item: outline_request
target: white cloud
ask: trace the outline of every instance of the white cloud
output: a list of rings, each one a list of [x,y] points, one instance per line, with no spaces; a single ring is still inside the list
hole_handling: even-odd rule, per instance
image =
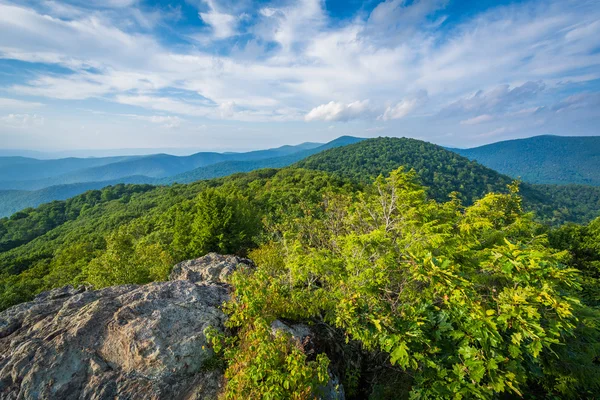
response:
[[[184,120],[176,116],[161,116],[159,115],[149,116],[133,114],[122,114],[122,116],[138,120],[150,122],[154,124],[160,125],[165,128],[170,129],[174,128],[178,128]]]
[[[262,8],[251,1],[201,0],[190,1],[213,34],[205,35],[205,42],[181,43],[193,33],[185,31],[174,46],[154,31],[156,12],[129,0],[83,2],[25,2],[0,0],[0,57],[70,68],[69,75],[39,69],[34,77],[24,76],[25,83],[11,84],[6,93],[83,101],[90,98],[181,116],[246,121],[280,121],[303,120],[347,121],[353,119],[387,120],[389,126],[420,119],[424,137],[443,119],[446,129],[470,131],[482,115],[491,116],[495,125],[501,115],[519,115],[524,127],[541,113],[589,109],[592,100],[570,99],[558,104],[558,98],[574,87],[577,91],[600,76],[600,55],[597,51],[600,11],[591,1],[518,2],[459,19],[443,19],[445,0],[383,1],[368,15],[359,14],[342,21],[329,18],[325,2],[317,0],[270,4]],[[427,101],[413,95],[427,91]],[[248,41],[232,37],[240,33],[248,36]],[[369,98],[369,103],[350,101]],[[451,119],[454,127],[446,128]]]
[[[386,41],[392,41],[404,38],[408,33],[413,34],[419,28],[427,28],[430,24],[434,27],[445,19],[434,21],[429,24],[427,23],[427,17],[439,10],[444,8],[449,0],[417,0],[410,2],[403,0],[387,0],[380,3],[374,8],[369,17],[368,22],[370,33],[377,35],[379,39],[383,39]]]
[[[384,112],[379,118],[385,121],[390,120],[399,119],[403,118],[412,112],[418,107],[422,105],[427,99],[427,95],[424,91],[415,96],[406,98],[394,105],[387,107]]]
[[[36,126],[40,126],[44,125],[44,118],[35,114],[9,114],[4,116],[0,117],[0,123],[10,127],[19,128],[24,128]]]
[[[182,120],[178,117],[174,116],[152,116],[150,120],[152,123],[159,124],[168,129],[177,128],[181,125]]]
[[[446,107],[443,111],[444,114],[451,115],[458,113],[473,113],[478,114],[488,112],[488,113],[501,112],[524,103],[533,99],[545,89],[545,84],[539,81],[534,83],[530,81],[518,86],[511,87],[508,85],[500,85],[487,91],[480,90],[469,96],[457,100]]]
[[[207,13],[199,13],[200,18],[206,23],[212,27],[213,31],[215,37],[220,39],[225,38],[232,36],[236,34],[236,26],[239,20],[235,16],[228,14],[212,11]]]
[[[19,100],[8,98],[0,98],[0,108],[19,109],[23,109],[38,108],[44,106],[44,104],[37,102],[32,102]]]
[[[357,101],[347,104],[332,101],[314,108],[305,116],[305,121],[347,121],[365,117],[372,113],[371,109],[369,107],[369,100],[364,100],[362,101]]]
[[[219,114],[222,119],[230,118],[234,115],[236,106],[235,102],[231,101],[227,101],[219,105]]]
[[[291,6],[278,8],[270,7],[262,8],[259,12],[264,18],[263,22],[253,28],[253,32],[258,36],[265,40],[277,42],[284,53],[290,53],[294,44],[309,42],[321,29],[326,21],[325,13],[322,7],[324,3],[319,0],[299,0]]]
[[[600,93],[588,93],[584,92],[569,96],[551,107],[552,111],[558,112],[562,112],[571,110],[586,109],[595,109],[600,115]]]
[[[461,126],[462,125],[475,125],[483,123],[488,122],[494,119],[494,117],[488,114],[483,114],[472,118],[460,121]]]

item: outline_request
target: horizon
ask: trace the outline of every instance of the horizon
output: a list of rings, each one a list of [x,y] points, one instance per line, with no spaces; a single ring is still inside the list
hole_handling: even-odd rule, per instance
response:
[[[240,154],[266,150],[271,150],[286,147],[296,147],[309,144],[323,145],[336,140],[346,137],[350,137],[364,140],[369,139],[382,138],[395,138],[399,139],[408,137],[387,136],[369,137],[359,137],[347,135],[343,135],[326,142],[304,142],[292,144],[285,144],[273,147],[232,150],[185,148],[133,148],[79,149],[50,151],[23,149],[4,149],[0,148],[0,157],[20,157],[37,159],[42,160],[52,160],[68,158],[96,158],[119,157],[139,157],[163,154],[180,157],[184,157],[196,154],[203,153]],[[468,147],[458,147],[438,145],[447,149],[454,150],[468,150],[509,141],[524,140],[542,137],[585,138],[589,138],[600,137],[600,135],[578,136],[572,136],[545,134],[533,136],[502,140],[488,143],[481,145]]]
[[[411,138],[407,136],[392,136],[360,137],[348,135],[342,135],[326,142],[304,142],[289,144],[284,144],[272,147],[260,147],[245,149],[208,149],[183,147],[161,148],[126,148],[74,149],[52,150],[47,151],[31,149],[9,149],[0,148],[0,157],[20,157],[44,160],[48,160],[68,158],[91,158],[124,157],[128,156],[139,157],[162,154],[183,157],[200,153],[219,153],[223,154],[232,153],[247,153],[264,150],[270,150],[285,147],[295,147],[310,144],[323,145],[344,137],[351,137],[365,140],[377,138]],[[509,141],[530,139],[544,137],[587,138],[600,137],[600,135],[592,135],[586,136],[541,134],[532,136],[509,139],[490,142],[482,145],[461,147],[441,144],[430,142],[448,149],[466,150]]]
[[[600,125],[600,9],[595,1],[476,1],[440,0],[335,1],[305,0],[301,1],[157,0],[64,1],[0,0],[0,147],[3,151],[22,149],[45,152],[112,151],[127,149],[196,149],[200,151],[249,151],[305,142],[325,143],[344,135],[366,138],[382,136],[415,138],[448,147],[467,148],[501,141],[549,134],[559,136],[596,136]]]

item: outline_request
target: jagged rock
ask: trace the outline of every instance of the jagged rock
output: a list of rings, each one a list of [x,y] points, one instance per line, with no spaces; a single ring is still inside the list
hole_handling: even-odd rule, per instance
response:
[[[69,287],[54,290],[40,295],[34,301],[13,307],[0,313],[0,399],[215,399],[223,379],[222,372],[206,370],[213,356],[208,347],[203,332],[209,325],[221,330],[226,317],[219,307],[228,298],[227,289],[221,285],[206,283],[195,284],[186,280],[156,283],[141,286],[131,285],[116,286],[96,291]]]
[[[205,281],[210,282],[227,282],[227,277],[234,271],[239,268],[255,268],[254,264],[251,260],[231,255],[222,255],[215,253],[210,253],[205,256],[197,259],[184,261],[174,266],[169,278],[171,280],[187,280],[193,282]]]

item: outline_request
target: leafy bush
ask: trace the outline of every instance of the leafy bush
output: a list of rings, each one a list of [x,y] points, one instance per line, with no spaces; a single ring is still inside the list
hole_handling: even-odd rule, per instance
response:
[[[565,253],[553,251],[548,245],[546,237],[535,235],[539,228],[530,215],[522,211],[521,200],[513,185],[509,194],[490,194],[465,209],[456,198],[446,204],[427,200],[424,189],[415,182],[415,175],[398,170],[386,179],[379,177],[372,186],[359,193],[328,195],[320,205],[281,230],[281,225],[272,226],[274,240],[254,252],[260,268],[253,273],[241,272],[234,275],[235,297],[227,306],[232,326],[241,328],[234,354],[228,357],[230,377],[246,374],[267,374],[270,369],[249,372],[242,360],[252,360],[254,347],[247,348],[241,343],[248,334],[243,328],[258,322],[283,318],[325,324],[344,333],[348,340],[358,341],[366,353],[385,355],[383,363],[397,369],[396,375],[411,376],[397,397],[432,398],[489,398],[502,392],[519,396],[529,391],[540,390],[562,396],[573,395],[574,387],[592,392],[598,389],[580,374],[581,370],[599,371],[595,361],[587,356],[583,347],[570,349],[575,353],[562,355],[585,363],[575,370],[559,369],[555,357],[578,330],[593,337],[594,326],[578,327],[577,314],[584,315],[587,309],[575,298],[579,288],[577,270],[564,265]],[[380,384],[366,391],[371,395],[383,391]],[[234,382],[230,392],[242,396]],[[587,317],[588,324],[598,319]],[[368,374],[368,367],[358,373]]]

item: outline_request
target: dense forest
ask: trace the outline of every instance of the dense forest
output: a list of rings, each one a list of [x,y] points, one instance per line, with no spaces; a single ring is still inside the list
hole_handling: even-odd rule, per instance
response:
[[[28,300],[41,291],[68,284],[101,287],[166,279],[172,264],[214,251],[250,256],[258,267],[233,274],[233,298],[226,306],[232,336],[210,332],[215,353],[226,370],[225,398],[312,398],[327,376],[327,368],[338,371],[349,399],[530,397],[535,398],[598,398],[600,394],[600,290],[600,218],[583,225],[564,221],[587,222],[598,213],[598,196],[579,187],[524,185],[440,147],[409,139],[375,139],[319,153],[290,168],[260,170],[212,180],[167,186],[119,185],[22,211],[0,221],[0,310]],[[271,340],[269,325],[274,319],[305,322],[339,339],[337,348],[325,348],[309,358],[284,337]]]
[[[402,166],[415,170],[421,183],[426,187],[429,196],[439,201],[446,201],[451,192],[457,191],[459,197],[466,205],[490,192],[505,192],[507,186],[513,179],[437,145],[418,140],[406,138],[377,138],[346,146],[325,151],[301,161],[295,165],[302,168],[322,170],[358,181],[370,181],[380,174],[384,174]],[[587,222],[599,215],[600,205],[600,188],[582,185],[536,185],[521,183],[521,193],[525,201],[525,209],[536,212],[537,219],[557,226],[565,221],[582,223]]]

